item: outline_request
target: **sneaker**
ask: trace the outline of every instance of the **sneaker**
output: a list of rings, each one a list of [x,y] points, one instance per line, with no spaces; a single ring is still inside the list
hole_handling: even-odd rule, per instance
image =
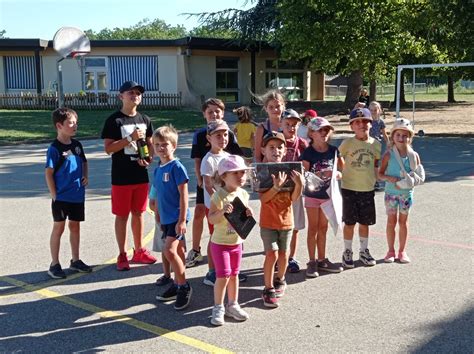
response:
[[[317,260],[318,265],[318,269],[321,271],[323,271],[331,273],[339,273],[343,271],[343,270],[342,266],[340,266],[329,261],[328,258],[326,258],[321,261]]]
[[[316,260],[311,260],[307,263],[306,276],[310,278],[315,278],[319,276],[318,269],[318,264]]]
[[[240,273],[238,275],[239,282],[246,282],[248,280],[248,276],[244,274]]]
[[[157,300],[162,301],[171,301],[176,299],[177,297],[177,293],[178,289],[177,285],[173,283],[165,292],[160,295],[157,295],[156,298]]]
[[[157,279],[155,284],[158,286],[163,286],[169,284],[173,281],[170,276],[162,275],[161,277]]]
[[[376,261],[375,260],[371,255],[368,248],[363,251],[360,251],[359,254],[359,258],[362,263],[367,266],[372,266],[376,265]]]
[[[130,270],[129,262],[127,256],[127,255],[125,252],[120,254],[119,255],[117,258],[117,270],[120,271],[126,271]]]
[[[287,283],[285,279],[281,280],[277,277],[274,280],[274,285],[276,297],[281,297],[284,295],[287,285]]]
[[[156,262],[157,260],[147,249],[143,248],[136,250],[134,250],[133,258],[132,256],[131,262],[135,263],[144,264],[152,264]]]
[[[353,252],[351,250],[347,249],[346,249],[343,254],[342,257],[342,263],[343,267],[348,268],[354,268],[353,256]]]
[[[398,256],[399,262],[404,264],[408,263],[412,262],[411,261],[406,252],[399,252]]]
[[[92,267],[89,267],[91,266],[85,264],[82,260],[79,259],[79,260],[73,262],[71,259],[70,264],[70,269],[83,273],[88,273],[92,272]]]
[[[384,258],[384,262],[387,263],[393,263],[395,260],[395,251],[388,251],[385,257]]]
[[[298,273],[300,270],[299,262],[295,259],[294,258],[290,258],[288,262],[288,269],[290,273]]]
[[[278,299],[276,296],[275,289],[273,288],[267,289],[265,288],[262,293],[262,297],[264,305],[264,306],[272,308],[277,308],[278,306]]]
[[[227,305],[225,308],[225,316],[234,318],[235,320],[240,321],[244,321],[248,319],[249,319],[249,317],[248,313],[243,310],[238,303],[235,303],[231,305]]]
[[[53,265],[50,266],[48,272],[47,272],[50,277],[54,279],[61,279],[66,278],[66,275],[61,266],[58,262],[57,264]]]
[[[211,272],[207,272],[205,277],[203,281],[204,284],[210,286],[214,286],[216,279],[216,275],[215,271],[209,271]]]
[[[178,287],[176,301],[174,306],[175,310],[180,310],[184,309],[189,306],[192,294],[192,287],[188,284],[190,283],[186,283],[186,285],[180,286]]]
[[[186,258],[186,267],[188,268],[196,266],[197,264],[203,260],[203,256],[201,255],[200,250],[198,251],[191,249],[188,254]]]
[[[226,314],[226,310],[223,305],[215,305],[212,310],[211,324],[217,326],[221,326],[225,324],[224,315]]]

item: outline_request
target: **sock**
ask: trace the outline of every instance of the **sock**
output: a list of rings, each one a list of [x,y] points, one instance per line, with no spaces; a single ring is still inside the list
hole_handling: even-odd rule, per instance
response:
[[[368,237],[361,237],[360,235],[360,251],[365,251],[368,247]]]
[[[352,250],[352,240],[348,240],[344,239],[345,250],[346,249],[353,251]]]

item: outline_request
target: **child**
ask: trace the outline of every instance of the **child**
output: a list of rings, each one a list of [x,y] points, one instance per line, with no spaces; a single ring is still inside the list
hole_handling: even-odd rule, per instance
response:
[[[151,137],[153,133],[152,123],[148,116],[137,111],[138,107],[142,100],[142,96],[145,91],[144,87],[133,81],[125,81],[119,89],[119,98],[122,104],[121,108],[108,117],[104,124],[101,136],[104,141],[104,146],[106,153],[112,156],[112,167],[111,171],[112,183],[111,193],[112,207],[112,212],[115,216],[115,235],[119,250],[116,266],[118,271],[128,271],[130,267],[126,252],[127,238],[127,225],[130,215],[134,245],[134,251],[131,263],[154,264],[156,259],[142,244],[144,225],[144,213],[148,204],[149,180],[147,167],[152,160],[141,159],[138,153],[137,141],[142,139],[146,141],[150,154],[152,158],[152,146]]]
[[[254,157],[256,162],[265,162],[264,157],[261,150],[262,144],[263,139],[266,134],[273,131],[281,131],[280,122],[281,116],[285,108],[285,100],[283,95],[279,91],[275,90],[271,90],[264,94],[261,98],[264,108],[268,116],[267,120],[263,123],[258,126],[255,135],[255,144]]]
[[[239,121],[234,128],[234,132],[237,138],[237,141],[242,151],[247,164],[251,163],[253,159],[253,152],[256,127],[252,120],[252,113],[249,107],[243,106],[233,110],[233,112],[237,114]]]
[[[302,153],[308,146],[306,140],[299,138],[296,134],[301,121],[301,119],[297,112],[292,109],[288,109],[283,112],[281,124],[286,143],[286,154],[282,161],[299,161]],[[288,265],[288,270],[292,273],[297,273],[300,269],[299,262],[295,259],[295,255],[297,247],[298,231],[305,229],[305,215],[302,196],[292,203],[294,222],[294,227],[290,245],[290,249]]]
[[[385,149],[389,144],[389,139],[386,131],[386,127],[384,121],[381,117],[382,109],[380,103],[376,102],[377,101],[372,101],[369,106],[369,110],[370,110],[373,121],[372,120],[372,125],[369,132],[369,135],[381,143],[381,155],[382,157]],[[383,182],[379,183],[378,180],[375,185],[375,190],[383,190]]]
[[[223,121],[225,105],[220,99],[214,98],[209,98],[202,104],[202,112],[206,122],[206,126],[195,131],[193,138],[191,153],[191,158],[194,159],[195,172],[197,180],[196,195],[196,203],[194,213],[192,228],[192,248],[187,255],[186,262],[186,267],[192,267],[201,262],[203,258],[200,251],[200,243],[203,230],[203,225],[206,209],[204,203],[204,199],[203,180],[200,171],[201,161],[210,149],[210,144],[207,139],[207,124],[213,121]],[[233,133],[229,131],[229,142],[224,150],[232,154],[242,155],[242,152],[237,142]],[[209,284],[215,282],[215,274],[211,271],[208,275]],[[210,269],[213,269],[212,258],[208,253],[208,262]]]
[[[309,109],[304,112],[301,116],[302,120],[302,122],[299,127],[297,132],[297,136],[306,140],[307,141],[309,141],[308,134],[308,130],[307,125],[311,119],[317,117],[317,113],[315,110]]]
[[[397,259],[402,263],[409,263],[410,259],[405,250],[408,237],[408,217],[410,209],[413,203],[413,188],[401,188],[396,184],[402,177],[403,173],[395,155],[395,148],[401,158],[405,171],[410,173],[412,170],[409,155],[412,154],[416,160],[416,164],[421,164],[418,153],[414,152],[410,145],[415,134],[410,121],[400,118],[395,121],[391,133],[391,142],[394,147],[383,156],[379,173],[380,179],[386,180],[385,195],[385,204],[387,215],[387,222],[386,231],[387,235],[388,251],[384,259],[385,262],[390,263],[394,262],[396,256],[394,247],[396,234],[395,228],[398,222],[399,230],[399,250]]]
[[[210,223],[214,224],[215,230],[211,237],[211,251],[213,256],[217,277],[214,288],[214,307],[212,311],[211,324],[219,326],[224,324],[224,315],[239,321],[246,321],[250,317],[238,304],[239,283],[238,278],[242,256],[242,239],[224,217],[224,213],[230,213],[234,210],[231,203],[237,196],[248,207],[249,194],[242,188],[246,182],[246,172],[248,168],[243,158],[235,155],[230,155],[221,159],[218,165],[218,175],[221,181],[221,185],[212,196],[210,209],[208,218]],[[227,289],[228,303],[224,308],[224,297]],[[247,208],[247,216],[252,216],[252,210]]]
[[[360,92],[360,97],[359,95],[358,102],[359,102],[364,104],[365,105],[358,108],[361,108],[367,107],[367,104],[368,106],[370,100],[368,92],[368,90],[364,88],[362,88]]]
[[[303,184],[303,178],[301,174],[295,171],[289,177],[294,181],[295,186],[292,192],[284,191],[280,191],[288,178],[287,174],[283,172],[279,172],[277,176],[272,175],[273,183],[272,187],[268,190],[260,194],[261,207],[260,218],[261,235],[264,247],[265,254],[264,269],[264,279],[265,287],[262,294],[264,306],[273,308],[278,307],[278,298],[284,295],[286,287],[285,275],[288,262],[287,247],[288,249],[288,239],[292,233],[293,227],[292,202],[296,201],[301,195]],[[284,135],[278,132],[270,132],[264,138],[262,144],[262,152],[266,160],[273,163],[281,163],[286,153],[286,141]],[[274,280],[274,269],[278,259],[278,274]]]
[[[53,279],[67,278],[59,262],[60,240],[66,226],[66,219],[69,219],[68,225],[70,233],[70,238],[72,257],[69,268],[81,272],[91,272],[92,268],[84,263],[79,256],[80,232],[80,222],[85,220],[85,188],[88,183],[88,163],[82,145],[79,141],[72,138],[76,134],[78,117],[74,110],[67,108],[59,108],[52,112],[53,123],[57,131],[57,139],[48,147],[45,171],[45,178],[52,200],[51,207],[54,221],[50,239],[50,249],[52,261],[47,274]]]
[[[157,206],[155,216],[156,222],[160,224],[165,242],[163,254],[173,269],[175,277],[174,282],[165,292],[157,296],[157,300],[164,301],[176,300],[174,308],[180,311],[189,305],[192,293],[192,289],[185,276],[185,264],[184,260],[186,224],[190,217],[188,206],[188,184],[189,178],[186,169],[179,160],[175,158],[174,153],[177,147],[178,135],[175,129],[171,126],[164,126],[157,129],[153,135],[153,147],[160,160],[160,165],[155,169],[153,179],[153,186],[156,191],[155,197]]]
[[[374,266],[376,262],[369,252],[368,243],[369,225],[375,224],[376,218],[374,195],[374,186],[378,174],[377,167],[380,156],[381,146],[379,142],[369,136],[369,131],[372,120],[370,112],[367,108],[359,108],[351,111],[349,123],[356,136],[344,140],[338,149],[345,161],[342,176],[342,187],[341,192],[343,200],[343,218],[344,226],[343,230],[345,250],[343,254],[343,266],[347,268],[354,268],[352,246],[355,224],[359,223],[360,250],[359,254],[361,262],[367,266]]]
[[[304,191],[305,203],[308,219],[308,235],[307,242],[309,258],[307,265],[306,276],[312,278],[319,276],[318,270],[335,273],[341,272],[343,270],[340,266],[330,262],[326,256],[326,237],[328,226],[328,221],[320,205],[329,199],[327,189],[330,185],[332,175],[334,168],[343,170],[343,160],[339,155],[337,147],[327,144],[330,138],[334,129],[331,125],[325,118],[318,117],[312,119],[308,124],[308,134],[311,144],[302,154],[301,159],[305,170],[311,172],[325,182],[319,190],[311,190],[307,185]],[[317,248],[318,256],[316,260],[316,249]],[[336,152],[338,157],[335,160]]]

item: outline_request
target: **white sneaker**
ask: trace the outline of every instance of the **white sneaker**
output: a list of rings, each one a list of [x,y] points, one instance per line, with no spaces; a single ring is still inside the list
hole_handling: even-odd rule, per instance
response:
[[[248,313],[243,310],[238,303],[231,305],[227,305],[225,309],[225,315],[229,317],[233,317],[235,320],[240,321],[244,321],[248,319],[249,319],[249,317]]]
[[[213,308],[212,313],[211,324],[215,325],[216,326],[220,326],[224,325],[225,321],[224,319],[225,309],[223,305],[215,305]]]
[[[203,256],[201,255],[200,251],[196,251],[193,249],[191,249],[188,253],[188,254],[186,258],[186,267],[188,268],[196,266],[197,264],[203,260]]]

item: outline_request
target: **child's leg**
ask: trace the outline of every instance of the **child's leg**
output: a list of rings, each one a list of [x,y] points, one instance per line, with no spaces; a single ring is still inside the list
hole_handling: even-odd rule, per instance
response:
[[[163,250],[162,257],[162,263],[163,273],[166,277],[170,277],[171,275],[171,265],[167,258],[166,257]]]
[[[79,253],[80,239],[80,223],[79,221],[75,221],[69,220],[68,225],[70,233],[70,242],[72,257],[72,261],[76,261],[80,259]]]
[[[269,289],[273,287],[274,269],[278,256],[278,251],[272,250],[268,250],[270,251],[266,251],[265,255],[264,266],[264,280],[265,288]],[[285,271],[286,269],[286,262],[285,264]]]
[[[192,247],[195,251],[199,251],[200,249],[200,244],[204,226],[205,209],[205,205],[203,204],[196,204],[194,212],[194,214],[192,226]]]
[[[317,246],[318,256],[318,260],[324,260],[326,257],[325,253],[326,245],[326,238],[328,226],[328,222],[327,219],[324,214],[323,210],[321,208],[317,209],[315,209],[319,211],[318,223],[318,230],[316,242]]]
[[[352,249],[352,239],[353,240],[355,224],[354,225],[350,225],[344,224],[343,230],[344,244],[345,242],[346,249]],[[351,245],[350,247],[346,247],[350,244]]]
[[[399,216],[399,222],[398,220],[399,228],[399,252],[405,252],[408,236],[408,214],[404,214],[400,213]]]
[[[233,304],[238,303],[239,279],[238,281],[238,275],[233,275],[229,278],[228,279],[227,290],[228,302],[229,304]]]
[[[214,264],[211,249],[211,243],[210,238],[208,244],[207,248],[207,252],[208,258],[207,256],[208,262],[208,267],[209,271],[213,271],[215,268],[214,269]]]
[[[181,240],[179,243],[178,248],[178,254],[182,260],[185,265],[185,259],[186,247],[185,240]]]
[[[121,254],[126,252],[127,229],[128,215],[126,216],[122,216],[116,215],[115,220],[115,229],[116,239],[119,249],[119,253]]]
[[[295,258],[295,256],[297,245],[298,234],[298,230],[294,229],[292,233],[292,236],[290,244],[290,249],[289,258]]]
[[[225,291],[227,287],[229,281],[229,277],[217,277],[216,280],[214,287],[214,304],[217,305],[223,305],[224,303]]]
[[[308,223],[307,238],[307,244],[309,259],[310,261],[314,261],[316,256],[316,242],[318,230],[319,220],[319,208],[307,208]]]
[[[281,280],[285,279],[286,270],[288,265],[288,259],[289,259],[287,250],[279,250],[278,253],[278,272],[277,277]]]
[[[164,253],[165,256],[168,260],[175,274],[175,280],[178,285],[183,285],[186,283],[185,272],[185,266],[181,258],[178,253],[177,249],[180,241],[173,236],[167,236],[166,241]]]
[[[52,261],[51,265],[54,265],[59,263],[60,240],[65,228],[65,221],[61,221],[59,222],[55,222],[53,223],[53,227],[50,238],[50,249]]]
[[[142,248],[142,236],[144,232],[144,219],[143,212],[137,211],[132,211],[131,214],[132,215],[131,220],[131,227],[134,241],[134,245],[136,251]]]
[[[359,234],[360,244],[360,251],[365,251],[368,247],[368,239],[369,229],[369,225],[359,224],[358,230]]]
[[[395,230],[397,222],[397,214],[395,213],[390,213],[392,214],[387,214],[387,220],[386,231],[388,250],[390,252],[395,252],[394,243],[395,245],[396,230]]]
[[[210,242],[209,247],[210,253],[212,253],[216,261],[216,280],[214,284],[214,301],[215,305],[223,305],[224,303],[225,293],[231,272],[230,258],[230,254],[228,250],[225,246],[220,245]]]

